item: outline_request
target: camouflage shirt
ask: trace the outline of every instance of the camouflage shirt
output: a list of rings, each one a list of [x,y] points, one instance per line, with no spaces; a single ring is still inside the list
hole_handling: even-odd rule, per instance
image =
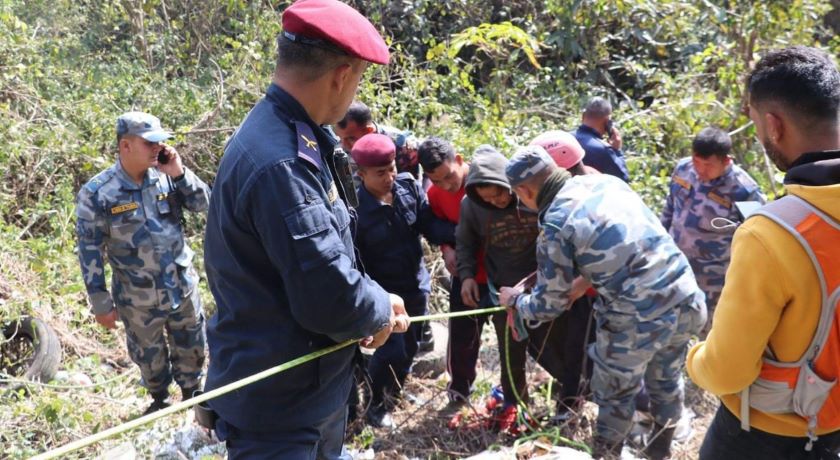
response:
[[[755,181],[742,169],[733,163],[721,177],[709,182],[702,181],[697,174],[690,157],[681,159],[674,170],[669,188],[669,194],[661,218],[662,224],[669,232],[679,247],[694,264],[704,265],[708,264],[723,265],[723,271],[719,274],[722,278],[729,260],[730,245],[735,228],[718,229],[711,223],[717,216],[735,222],[742,221],[734,204],[739,201],[757,201],[763,204],[766,200]]]
[[[398,172],[410,172],[415,179],[419,178],[419,163],[417,153],[419,143],[416,137],[409,131],[404,131],[390,126],[380,125],[376,125],[376,133],[387,135],[394,142],[396,149],[396,155],[395,160]]]
[[[118,162],[86,183],[78,193],[76,209],[76,232],[82,274],[93,312],[97,314],[107,313],[116,305],[132,305],[136,302],[151,301],[163,303],[167,300],[174,308],[195,286],[197,279],[192,263],[193,251],[185,244],[181,222],[182,207],[195,211],[205,211],[208,205],[210,189],[195,174],[185,168],[183,177],[174,181],[151,167],[147,172],[141,185],[136,184],[125,172]],[[106,288],[104,261],[106,256],[111,265],[113,298]],[[143,291],[158,289],[169,295],[169,299],[160,299],[153,293]]]
[[[638,195],[619,179],[608,175],[587,175],[570,178],[540,216],[540,234],[537,241],[538,280],[532,294],[518,296],[517,307],[524,320],[550,320],[569,307],[567,299],[572,282],[579,275],[588,280],[604,299],[603,304],[596,307],[601,313],[618,314],[641,321],[651,321],[691,298],[702,305],[702,294],[699,290],[686,258]]]

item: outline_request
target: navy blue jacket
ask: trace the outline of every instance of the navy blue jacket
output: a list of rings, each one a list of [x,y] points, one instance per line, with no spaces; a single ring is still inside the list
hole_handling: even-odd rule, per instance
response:
[[[583,160],[584,165],[592,167],[602,173],[612,175],[629,183],[629,175],[623,154],[620,150],[615,149],[604,141],[599,133],[591,127],[584,125],[580,125],[577,129],[574,134],[576,138],[583,148],[585,153]]]
[[[208,281],[218,309],[207,324],[210,359],[206,388],[210,390],[341,341],[371,335],[389,322],[391,306],[387,292],[356,269],[348,209],[340,198],[326,162],[332,161],[334,140],[310,119],[302,106],[280,87],[272,84],[229,140],[212,191],[205,238],[205,263]],[[287,430],[314,425],[346,404],[351,385],[351,364],[357,347],[351,346],[245,387],[208,402],[225,422],[245,431]]]
[[[358,187],[359,204],[356,243],[366,272],[387,290],[407,297],[423,292],[430,293],[430,277],[423,260],[423,252],[419,236],[423,234],[432,244],[455,244],[455,224],[437,218],[431,210],[424,191],[410,173],[400,173],[392,188],[393,204],[387,205],[371,195],[363,186]]]

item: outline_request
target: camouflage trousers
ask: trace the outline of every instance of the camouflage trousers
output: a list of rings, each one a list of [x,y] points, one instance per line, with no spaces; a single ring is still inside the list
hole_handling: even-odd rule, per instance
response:
[[[652,322],[638,322],[634,316],[596,312],[598,328],[596,334],[596,342],[588,349],[594,365],[591,388],[599,408],[596,426],[597,437],[607,443],[617,445],[621,443],[631,428],[635,405],[635,398],[640,389],[643,378],[650,397],[651,412],[656,422],[665,425],[678,419],[682,411],[684,392],[682,371],[684,366],[688,343],[691,336],[699,332],[706,320],[705,306],[689,304],[677,307]]]
[[[699,288],[705,295],[708,314],[708,320],[700,336],[705,337],[711,328],[714,309],[719,299],[724,285],[725,275],[729,262],[712,261],[690,260],[690,264]]]
[[[173,378],[181,388],[193,387],[199,384],[205,358],[205,327],[201,301],[197,289],[185,297],[175,309],[166,290],[151,288],[146,290],[156,293],[158,301],[125,303],[117,301],[117,311],[125,327],[127,348],[132,361],[140,367],[143,384],[151,394],[165,392]]]

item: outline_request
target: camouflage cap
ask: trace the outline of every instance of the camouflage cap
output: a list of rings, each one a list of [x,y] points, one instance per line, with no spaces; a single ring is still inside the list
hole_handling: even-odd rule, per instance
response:
[[[505,171],[511,186],[516,186],[544,170],[554,165],[554,161],[544,148],[538,145],[531,145],[519,148],[510,160]]]
[[[173,137],[170,133],[162,129],[160,121],[157,117],[143,112],[126,112],[119,117],[117,121],[116,133],[118,138],[125,135],[135,135],[151,142],[159,142]]]

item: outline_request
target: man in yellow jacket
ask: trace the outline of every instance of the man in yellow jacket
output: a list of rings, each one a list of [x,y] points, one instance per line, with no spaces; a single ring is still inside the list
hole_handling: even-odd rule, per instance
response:
[[[807,419],[793,413],[772,413],[750,408],[748,418],[742,418],[740,393],[754,383],[762,370],[763,357],[768,351],[780,362],[796,362],[809,348],[819,320],[822,297],[820,283],[814,264],[795,236],[764,215],[749,218],[735,233],[726,281],[707,340],[698,344],[689,351],[686,364],[689,375],[699,386],[719,396],[722,402],[708,431],[700,451],[700,460],[836,458],[840,449],[840,426],[817,426],[815,442],[809,443]],[[773,161],[786,174],[784,183],[787,193],[801,198],[834,221],[840,220],[840,72],[826,53],[810,47],[794,47],[771,52],[757,63],[748,80],[750,115],[755,124],[758,138]],[[821,249],[834,252],[833,260],[840,265],[840,241],[833,241]],[[748,422],[749,431],[742,429],[742,420]]]

